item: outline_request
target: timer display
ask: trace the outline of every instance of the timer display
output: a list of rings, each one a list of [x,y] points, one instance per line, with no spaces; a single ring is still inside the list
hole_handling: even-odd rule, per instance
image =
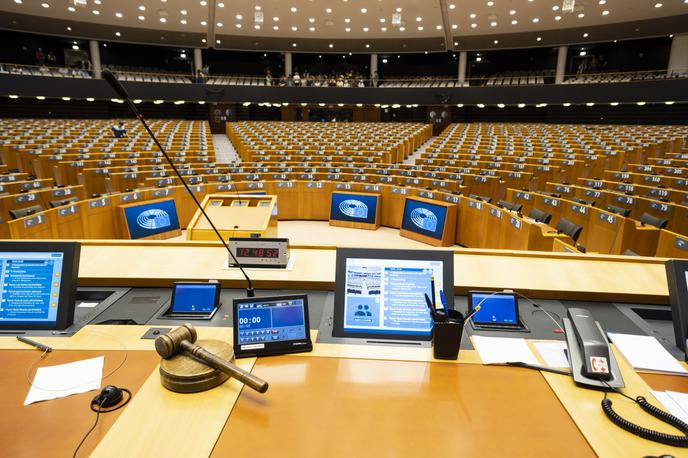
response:
[[[279,257],[279,249],[273,248],[249,247],[238,247],[237,250],[237,256],[245,258],[262,258],[275,259]]]

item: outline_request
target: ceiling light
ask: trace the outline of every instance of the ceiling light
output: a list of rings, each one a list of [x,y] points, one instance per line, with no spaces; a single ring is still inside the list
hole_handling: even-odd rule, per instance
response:
[[[142,5],[141,5],[137,8],[141,11],[145,11],[146,9],[146,7]]]
[[[76,10],[76,8],[72,6],[69,6],[68,9],[68,11],[73,12],[77,11]]]
[[[255,24],[254,27],[254,29],[259,30],[260,30],[261,26],[259,24]]]
[[[398,7],[397,6],[396,11],[397,13],[401,13],[402,12],[402,8]]]
[[[180,58],[185,59],[187,57],[186,53],[182,52],[181,54],[180,52]]]
[[[477,107],[482,108],[486,107],[485,106],[484,104],[477,104]]]
[[[653,6],[655,6],[655,8],[660,8],[664,5],[661,3],[657,3]]]
[[[505,106],[504,104],[500,103],[496,105],[499,107],[497,108],[504,108]]]
[[[67,29],[67,31],[71,31],[73,29],[69,26],[65,29]]]
[[[460,44],[458,42],[454,42],[454,46],[458,46]]]
[[[527,105],[524,103],[520,103],[516,106],[518,106],[518,108],[523,108]]]
[[[207,24],[207,22],[205,21],[201,21],[201,25],[204,26],[208,25]]]
[[[563,104],[564,107],[568,107],[572,104],[570,103],[563,103]]]
[[[368,32],[369,31],[368,27],[364,27],[363,30],[363,32]]]
[[[602,10],[602,15],[608,15],[609,13],[609,11],[608,10],[604,10],[603,12]]]
[[[240,14],[238,14],[235,16],[237,20],[242,20],[243,16]]]
[[[118,13],[115,13],[115,16],[118,18],[122,18],[123,16],[124,15],[120,12],[116,12]]]
[[[454,30],[458,29],[458,25],[456,24],[452,24],[451,28],[452,26],[452,30],[453,28]]]
[[[638,102],[637,103],[638,106],[642,106],[646,104],[646,102],[642,101]]]
[[[465,105],[463,104],[458,104],[456,106],[459,108],[461,108]]]
[[[384,18],[380,18],[379,22],[381,23],[385,23],[386,21],[386,19]]]
[[[206,43],[208,41],[204,38],[200,41],[202,41],[202,43]]]
[[[476,23],[472,23],[471,26],[472,28],[476,28],[477,26],[477,24]]]
[[[487,6],[493,6],[494,4],[494,2],[490,0],[490,1],[487,2]]]
[[[50,5],[46,3],[42,3],[41,6],[45,8],[49,8],[50,6]]]
[[[217,39],[216,42],[216,44],[221,44],[221,40]]]
[[[179,100],[172,102],[176,105],[181,105],[185,103],[183,100]]]
[[[205,0],[201,0],[200,3],[201,6],[205,6],[207,5],[207,1]]]
[[[619,104],[619,102],[611,102],[610,105],[613,106],[618,106]]]
[[[135,104],[140,104],[142,101],[142,99],[134,99],[133,102]]]
[[[416,17],[416,22],[420,22],[422,21],[422,17]]]
[[[329,14],[332,13],[332,9],[330,8],[328,8],[324,11]]]
[[[275,25],[274,24],[273,29],[277,31],[278,29],[279,31],[279,26]]]
[[[345,18],[344,21],[346,23],[350,23],[351,21],[351,19],[349,18]],[[311,20],[310,21],[310,22],[314,22],[314,19],[313,19]]]
[[[533,18],[532,21],[533,23],[537,23],[539,22],[539,18]]]
[[[583,18],[585,15],[584,13],[580,13],[576,16],[579,18]]]
[[[36,99],[41,100],[45,100],[45,96],[36,96]]]
[[[595,105],[594,102],[590,102],[586,103],[586,106],[591,107]]]
[[[185,19],[181,19],[180,22],[181,24],[185,25],[187,24],[187,20]]]
[[[368,44],[365,45],[366,48],[370,48],[370,45]]]
[[[220,2],[219,4],[218,2],[218,7],[223,8],[224,8],[225,4],[224,6],[224,3]]]
[[[600,5],[604,5],[606,2],[606,0],[599,0],[598,4]]]
[[[167,19],[163,17],[162,17],[158,19],[160,20],[159,21],[162,23],[166,23]]]
[[[120,35],[122,34],[118,31],[114,34],[118,37],[122,36]]]
[[[518,21],[517,20],[513,20],[512,19],[511,24],[514,25],[518,24]]]
[[[352,30],[348,27],[346,28],[345,29],[346,32],[350,32]],[[312,31],[316,30],[312,27],[309,29]]]
[[[500,42],[498,40],[494,40],[494,44],[498,44]]]
[[[141,15],[140,16],[139,14],[138,19],[142,21],[145,20],[145,17]]]
[[[582,50],[584,51],[580,51],[579,55],[581,56],[585,56],[587,54],[586,51]]]
[[[219,22],[215,25],[217,25],[217,27],[223,27],[223,23],[221,22]]]
[[[91,12],[95,15],[99,15],[100,14],[99,10],[94,10]]]
[[[316,22],[315,21],[315,19],[313,18],[309,18],[309,22],[312,23]],[[349,22],[347,21],[345,20],[345,22]]]
[[[583,34],[583,38],[587,38],[589,35],[587,32]]]
[[[490,24],[490,26],[495,27],[497,26],[497,22],[496,21],[492,21]]]
[[[295,7],[291,7],[290,10],[292,13],[296,13],[297,12],[297,8]]]
[[[510,10],[509,13],[511,15],[515,15],[516,13],[516,11],[514,10]]]
[[[538,37],[537,36],[536,41],[540,42],[541,41],[541,37]]]
[[[476,14],[475,13],[472,13],[468,16],[472,19],[475,19],[476,18]]]
[[[313,27],[309,27],[309,31],[314,32],[315,30],[315,28]],[[347,30],[348,31],[351,29]]]
[[[87,100],[85,101],[92,102],[95,100],[95,99],[91,97],[89,97],[85,99]]]
[[[482,60],[482,58],[478,56],[477,58],[476,56],[476,61],[479,62],[483,61]]]
[[[238,23],[234,26],[236,26],[236,28],[242,28],[242,24]]]
[[[561,20],[562,17],[560,16],[555,16],[555,21],[557,21]]]
[[[386,32],[387,30],[387,28],[386,27],[382,27],[381,30],[382,32]]]
[[[296,47],[298,45],[296,43],[292,43],[292,47]]]
[[[334,45],[331,43],[329,44],[329,48],[333,48]]]
[[[292,31],[296,31],[299,29],[295,26],[292,26],[291,29]]]
[[[437,25],[436,28],[436,30],[441,30],[442,28],[442,26],[441,25]]]
[[[405,30],[405,26],[404,28],[403,26],[398,29],[402,32],[406,31]]]
[[[667,101],[666,100],[665,105],[673,105],[674,103],[674,101]]]
[[[23,3],[22,0],[14,0],[14,2],[18,4],[22,4]],[[16,96],[15,97],[16,99]]]
[[[366,12],[367,14],[367,9],[365,8],[361,8],[361,13],[365,14]]]
[[[419,26],[417,27],[418,31],[423,31],[424,29],[424,27],[423,26]]]
[[[257,5],[255,7],[256,12],[257,11],[261,11],[261,6]]]
[[[162,104],[163,102],[163,100],[155,100],[153,103],[157,105],[158,104]]]
[[[79,46],[77,45],[72,45],[72,49],[75,50],[79,50]]]
[[[383,64],[385,64],[389,61],[385,58],[383,58],[382,61]]]

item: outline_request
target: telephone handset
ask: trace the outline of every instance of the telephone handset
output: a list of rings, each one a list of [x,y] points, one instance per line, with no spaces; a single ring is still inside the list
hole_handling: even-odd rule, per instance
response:
[[[593,319],[591,314],[588,310],[580,308],[569,308],[568,317],[563,319],[570,362],[574,381],[579,384],[603,388],[605,392],[601,405],[606,416],[616,425],[633,434],[649,440],[677,447],[688,447],[688,425],[676,417],[652,405],[644,397],[639,396],[634,399],[622,393],[617,389],[624,387],[622,376],[613,354],[610,350],[604,332],[598,322]],[[612,407],[612,400],[607,397],[607,390],[614,391],[635,402],[646,412],[658,419],[678,429],[684,435],[670,435],[638,426],[624,419],[615,412]]]

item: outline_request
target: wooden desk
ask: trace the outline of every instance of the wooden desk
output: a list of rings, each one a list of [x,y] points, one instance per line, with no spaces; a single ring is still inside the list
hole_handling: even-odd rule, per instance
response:
[[[391,457],[412,456],[509,456],[513,457],[556,456],[593,457],[594,453],[538,372],[505,367],[402,361],[386,361],[283,356],[259,359],[251,372],[270,381],[271,387],[265,396],[243,390],[213,450],[213,457],[232,456],[329,457],[373,456]]]

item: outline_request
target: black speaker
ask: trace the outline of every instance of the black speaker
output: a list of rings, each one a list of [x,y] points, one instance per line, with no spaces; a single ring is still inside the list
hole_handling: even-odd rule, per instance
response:
[[[688,328],[688,260],[678,260],[674,259],[666,262],[667,279],[669,294],[676,344],[679,348],[686,352],[686,340]]]

